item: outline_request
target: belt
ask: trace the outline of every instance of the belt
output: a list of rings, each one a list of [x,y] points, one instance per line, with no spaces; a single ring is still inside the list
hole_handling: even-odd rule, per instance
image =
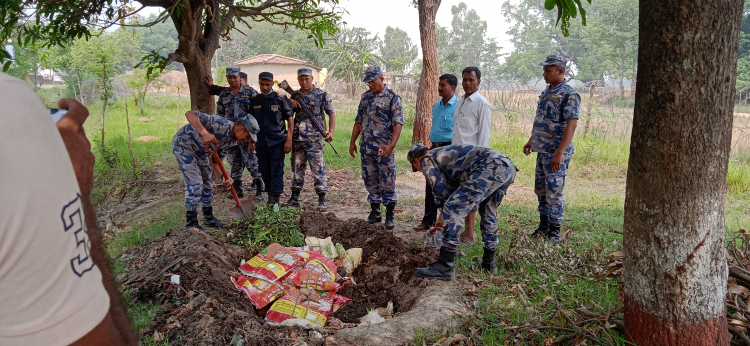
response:
[[[451,145],[452,142],[448,141],[450,142],[432,142],[432,144],[433,148],[443,147],[444,146]]]

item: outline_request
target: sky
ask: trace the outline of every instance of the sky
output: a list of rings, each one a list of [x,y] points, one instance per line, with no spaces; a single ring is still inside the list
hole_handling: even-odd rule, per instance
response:
[[[355,0],[341,0],[340,4],[349,12],[343,18],[349,26],[363,27],[372,33],[380,33],[381,39],[387,26],[398,27],[408,33],[413,42],[419,46],[420,42],[418,13],[416,8],[412,6],[410,0],[379,0],[375,6],[371,1]],[[464,0],[469,9],[475,9],[482,20],[487,21],[487,37],[494,37],[502,48],[501,53],[508,53],[512,51],[513,47],[506,32],[512,26],[502,15],[500,10],[504,1],[496,0],[487,0],[479,1]],[[452,19],[451,7],[459,4],[462,0],[442,0],[437,15],[436,21],[440,26],[450,27]]]
[[[419,49],[419,56],[421,56],[418,13],[416,8],[412,6],[410,0],[380,0],[376,2],[361,0],[341,0],[339,5],[349,12],[342,17],[348,26],[363,27],[372,34],[380,33],[379,38],[383,37],[387,26],[398,27],[406,32]],[[475,9],[482,20],[488,21],[487,37],[495,37],[503,53],[511,53],[513,47],[506,32],[512,24],[502,17],[500,9],[504,1],[498,0],[485,0],[479,1],[464,0],[469,9]],[[450,27],[452,19],[451,7],[459,4],[462,0],[442,0],[437,15],[437,23],[442,26]],[[159,12],[157,8],[147,8],[140,12],[145,16]],[[511,0],[514,4],[518,0]]]

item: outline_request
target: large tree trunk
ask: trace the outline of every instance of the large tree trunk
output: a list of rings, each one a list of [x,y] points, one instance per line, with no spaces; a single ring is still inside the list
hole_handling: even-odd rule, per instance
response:
[[[639,346],[660,345],[729,345],[730,337],[727,331],[724,303],[727,281],[725,250],[724,200],[730,147],[738,40],[743,0],[721,0],[710,2],[695,0],[641,0],[639,15],[638,85],[627,176],[624,227],[625,337]]]
[[[190,91],[191,106],[191,110],[195,110],[211,114],[215,112],[215,101],[214,96],[210,94],[210,90],[203,82],[206,75],[211,75],[211,56],[204,56],[208,54],[195,54],[195,57],[184,63]]]
[[[429,135],[432,123],[432,105],[438,98],[438,92],[437,92],[439,73],[439,62],[437,53],[436,30],[436,24],[435,17],[442,0],[419,0],[418,5],[420,32],[421,44],[423,56],[423,68],[419,84],[419,89],[417,94],[416,109],[416,113],[413,130],[412,143],[416,142],[420,140],[426,145],[430,145]]]

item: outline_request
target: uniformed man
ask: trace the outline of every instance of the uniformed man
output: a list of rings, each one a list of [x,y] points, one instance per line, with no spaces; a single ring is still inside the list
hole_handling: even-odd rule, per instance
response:
[[[496,274],[495,254],[498,237],[496,210],[514,179],[516,172],[516,167],[508,156],[491,148],[472,145],[450,145],[430,150],[422,144],[417,144],[410,149],[407,158],[411,163],[414,171],[421,171],[432,188],[435,201],[441,213],[431,232],[442,230],[443,239],[438,260],[427,267],[416,269],[416,275],[424,278],[451,281],[455,275],[454,260],[460,236],[466,217],[472,209],[478,206],[484,251],[481,267],[485,270]]]
[[[372,208],[367,220],[371,224],[382,221],[381,212],[381,202],[386,206],[386,219],[385,226],[388,230],[395,228],[394,217],[394,211],[397,201],[395,189],[396,170],[395,166],[394,149],[399,139],[403,124],[402,103],[401,98],[385,85],[380,66],[372,66],[366,69],[363,81],[367,84],[370,90],[364,93],[360,102],[350,142],[350,156],[356,157],[356,140],[361,133],[360,150],[362,169],[362,175],[368,194],[368,201]]]
[[[538,228],[530,234],[532,238],[543,236],[554,243],[561,242],[560,229],[564,216],[565,200],[564,191],[565,179],[570,161],[574,153],[573,139],[579,116],[580,97],[572,87],[568,85],[564,77],[566,62],[564,58],[554,55],[550,55],[539,65],[543,67],[543,77],[549,85],[541,94],[530,138],[523,148],[524,154],[529,155],[532,151],[537,153],[535,183],[535,192],[538,197],[538,210],[540,214],[540,223]]]
[[[241,85],[240,68],[235,66],[226,67],[226,76],[229,87],[221,91],[219,94],[217,105],[217,114],[233,122],[237,122],[242,115],[249,114],[251,98],[258,94],[256,90],[246,85]],[[262,187],[261,175],[258,170],[257,158],[254,154],[247,151],[248,146],[248,142],[240,142],[236,146],[228,148],[225,152],[219,153],[222,160],[226,155],[231,165],[231,176],[234,181],[233,185],[239,198],[245,197],[242,188],[242,176],[246,167],[248,168],[254,181],[253,185]],[[264,200],[262,188],[256,193],[256,200]],[[230,192],[228,197],[233,198]]]
[[[204,219],[204,225],[209,227],[220,228],[224,226],[223,222],[215,218],[212,213],[212,202],[213,198],[212,187],[212,176],[208,158],[211,154],[204,146],[212,147],[212,150],[223,150],[237,145],[237,141],[254,143],[259,129],[258,124],[252,116],[246,115],[237,122],[232,122],[216,115],[193,111],[187,111],[185,115],[189,123],[181,128],[174,137],[172,142],[173,152],[178,162],[185,184],[186,227],[192,227],[203,230],[197,220],[197,206],[201,202]],[[232,185],[232,178],[224,181],[226,186]]]
[[[312,69],[304,67],[299,69],[297,79],[300,86],[299,92],[303,95],[306,106],[313,111],[315,119],[307,118],[303,120],[298,120],[305,115],[301,108],[296,108],[295,125],[295,130],[293,134],[293,143],[291,159],[292,171],[294,175],[291,187],[291,197],[283,206],[300,207],[299,196],[304,184],[306,165],[309,164],[314,183],[314,188],[318,196],[318,210],[322,212],[327,211],[326,201],[327,185],[324,156],[324,145],[323,140],[331,142],[335,128],[335,115],[331,97],[323,90],[313,86]],[[325,128],[324,114],[328,114],[329,121],[327,133],[321,133],[311,121],[316,121]]]
[[[267,204],[271,205],[278,204],[280,195],[283,191],[284,155],[292,150],[292,139],[293,131],[287,131],[294,128],[294,122],[292,104],[287,97],[273,91],[273,75],[269,72],[261,72],[259,78],[260,94],[252,98],[251,107],[251,113],[258,122],[260,130],[255,148],[260,170],[265,186],[265,190],[269,195]],[[285,120],[287,127],[283,127]]]

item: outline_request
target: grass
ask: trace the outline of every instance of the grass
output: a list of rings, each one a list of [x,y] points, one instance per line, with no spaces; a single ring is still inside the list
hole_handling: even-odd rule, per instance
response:
[[[563,309],[571,309],[582,305],[595,312],[611,311],[620,305],[615,279],[593,280],[597,270],[608,261],[610,253],[621,249],[622,236],[607,230],[622,230],[625,193],[624,186],[630,145],[626,135],[614,136],[592,130],[584,137],[580,131],[575,139],[576,151],[568,175],[566,219],[564,230],[572,230],[564,246],[552,247],[529,241],[525,234],[535,228],[538,221],[533,184],[535,156],[524,156],[521,150],[528,138],[529,119],[518,116],[512,125],[492,132],[490,146],[510,156],[520,170],[513,188],[498,211],[500,239],[498,250],[500,256],[498,276],[508,280],[493,280],[479,271],[482,249],[481,245],[461,247],[457,263],[460,273],[483,281],[478,291],[478,302],[467,317],[461,318],[446,331],[448,337],[456,332],[474,336],[477,345],[502,345],[510,334],[507,327],[528,324],[559,325],[558,305]],[[96,155],[94,202],[100,203],[128,182],[143,177],[143,173],[161,162],[169,174],[179,174],[171,152],[171,138],[186,122],[183,114],[190,106],[187,96],[152,96],[148,98],[144,114],[128,99],[136,171],[133,175],[128,149],[124,98],[107,107],[105,145],[101,150],[100,131],[100,106],[89,105],[91,115],[85,126]],[[130,222],[131,231],[119,234],[107,244],[108,254],[117,260],[126,249],[147,244],[170,229],[181,227],[182,202],[161,205],[153,214]],[[736,151],[729,162],[725,213],[728,233],[750,226],[750,151]],[[325,158],[329,170],[360,170],[360,159],[349,156],[348,148],[356,107],[352,102],[340,102],[336,104],[337,126],[333,143],[342,157],[336,157],[327,144]],[[410,144],[412,120],[408,120],[396,149],[397,173],[401,179],[411,169],[405,158]],[[137,326],[145,326],[158,312],[158,306],[135,304],[129,310]],[[414,345],[431,344],[445,336],[441,331],[415,330]],[[541,344],[560,333],[545,331],[521,341],[522,345]],[[115,273],[122,273],[127,264],[115,260]],[[416,197],[402,200],[406,204],[422,204],[422,199]],[[144,345],[157,345],[151,337],[143,338]],[[625,344],[620,336],[613,335],[615,345]],[[44,92],[44,97],[58,97],[53,90]],[[333,201],[342,198],[333,192],[329,197]],[[399,222],[413,222],[412,218],[403,217]],[[523,288],[524,294],[519,294],[517,285]],[[142,136],[149,141],[137,141]],[[363,210],[370,207],[363,203]]]

